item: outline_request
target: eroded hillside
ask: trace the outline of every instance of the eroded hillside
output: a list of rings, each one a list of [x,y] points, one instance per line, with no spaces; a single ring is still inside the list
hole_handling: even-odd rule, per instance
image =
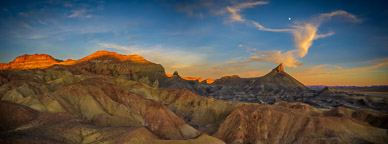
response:
[[[183,79],[177,74],[171,77],[167,77],[162,66],[136,57],[136,59],[119,59],[115,53],[109,53],[96,56],[90,56],[80,60],[76,63],[67,65],[56,64],[46,68],[38,69],[21,69],[15,70],[9,69],[0,71],[0,129],[1,143],[365,143],[384,143],[388,142],[387,129],[387,114],[365,110],[361,111],[342,107],[337,107],[330,110],[321,110],[307,104],[301,103],[278,102],[272,105],[266,104],[225,101],[210,97],[204,97],[184,88],[189,84],[198,90],[207,90],[202,87],[212,88],[222,83],[231,87],[238,77],[225,78],[217,80],[211,85]],[[298,89],[293,89],[287,84],[281,86],[296,91],[308,89],[283,71],[283,67],[278,67],[269,74],[252,84],[251,91],[262,85],[275,85],[273,89],[280,88],[275,84],[284,82],[284,76],[289,83],[298,84]],[[182,86],[182,89],[174,88],[159,88],[168,85]],[[272,100],[270,90],[266,96]],[[326,92],[321,92],[322,97],[327,96]]]

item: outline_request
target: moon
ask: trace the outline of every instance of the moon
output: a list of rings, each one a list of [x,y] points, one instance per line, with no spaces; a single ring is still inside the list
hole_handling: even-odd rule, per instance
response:
[[[289,20],[291,20],[290,16],[288,19]]]

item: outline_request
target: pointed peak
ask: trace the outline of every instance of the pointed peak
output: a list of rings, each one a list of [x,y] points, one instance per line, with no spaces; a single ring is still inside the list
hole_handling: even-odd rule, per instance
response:
[[[176,71],[172,74],[175,75],[179,76],[178,72]]]
[[[331,92],[329,93],[335,92],[335,89],[333,89],[329,87],[325,86],[327,87],[323,88],[320,92],[322,93],[323,92]]]
[[[272,70],[279,72],[284,72],[284,69],[282,63],[281,63],[274,69]]]

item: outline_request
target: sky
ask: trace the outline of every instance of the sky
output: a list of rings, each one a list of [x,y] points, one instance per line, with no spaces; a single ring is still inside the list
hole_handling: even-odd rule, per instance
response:
[[[185,1],[171,0],[141,0],[125,1],[111,0],[107,1],[101,0],[72,0],[64,1],[60,0],[32,1],[13,0],[0,2],[0,63],[8,63],[18,56],[25,54],[48,54],[58,59],[79,59],[99,50],[106,50],[113,51],[123,54],[138,54],[155,63],[162,64],[168,74],[178,70],[180,75],[185,76],[208,78],[218,78],[229,75],[238,75],[242,77],[258,77],[264,75],[281,63],[285,66],[284,70],[306,85],[355,85],[359,86],[380,85],[388,85],[388,16],[387,1],[381,0],[313,0],[256,0],[189,0]]]

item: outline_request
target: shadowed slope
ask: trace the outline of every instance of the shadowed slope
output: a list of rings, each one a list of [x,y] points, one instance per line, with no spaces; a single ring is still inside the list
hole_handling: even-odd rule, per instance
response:
[[[10,102],[0,101],[0,106],[6,105],[8,109],[1,109],[1,112],[17,112],[13,110],[18,110],[19,113],[15,113],[11,121],[0,121],[1,125],[13,124],[16,120],[19,125],[14,131],[0,131],[0,143],[133,143],[156,144],[154,143],[163,144],[179,144],[183,143],[198,144],[206,143],[225,144],[221,140],[204,134],[195,139],[185,140],[162,140],[145,128],[143,127],[111,127],[97,126],[88,122],[89,121],[67,113],[40,113],[27,107],[16,104]],[[35,115],[32,117],[25,117],[26,113],[20,113],[23,110],[29,111],[30,115]]]
[[[219,130],[212,136],[225,140],[225,142],[233,144],[242,143],[384,143],[388,141],[386,130],[373,127],[363,122],[351,118],[343,117],[333,117],[323,116],[322,112],[308,105],[300,103],[291,103],[282,102],[272,105],[261,106],[259,105],[246,105],[239,108],[232,112],[220,126]]]
[[[187,124],[163,105],[154,101],[145,99],[133,93],[127,91],[110,83],[103,79],[87,79],[79,83],[75,83],[60,89],[54,92],[53,95],[64,108],[67,111],[71,113],[76,114],[92,121],[97,124],[107,126],[145,126],[155,134],[163,138],[170,139],[186,139],[198,136],[199,132]]]

